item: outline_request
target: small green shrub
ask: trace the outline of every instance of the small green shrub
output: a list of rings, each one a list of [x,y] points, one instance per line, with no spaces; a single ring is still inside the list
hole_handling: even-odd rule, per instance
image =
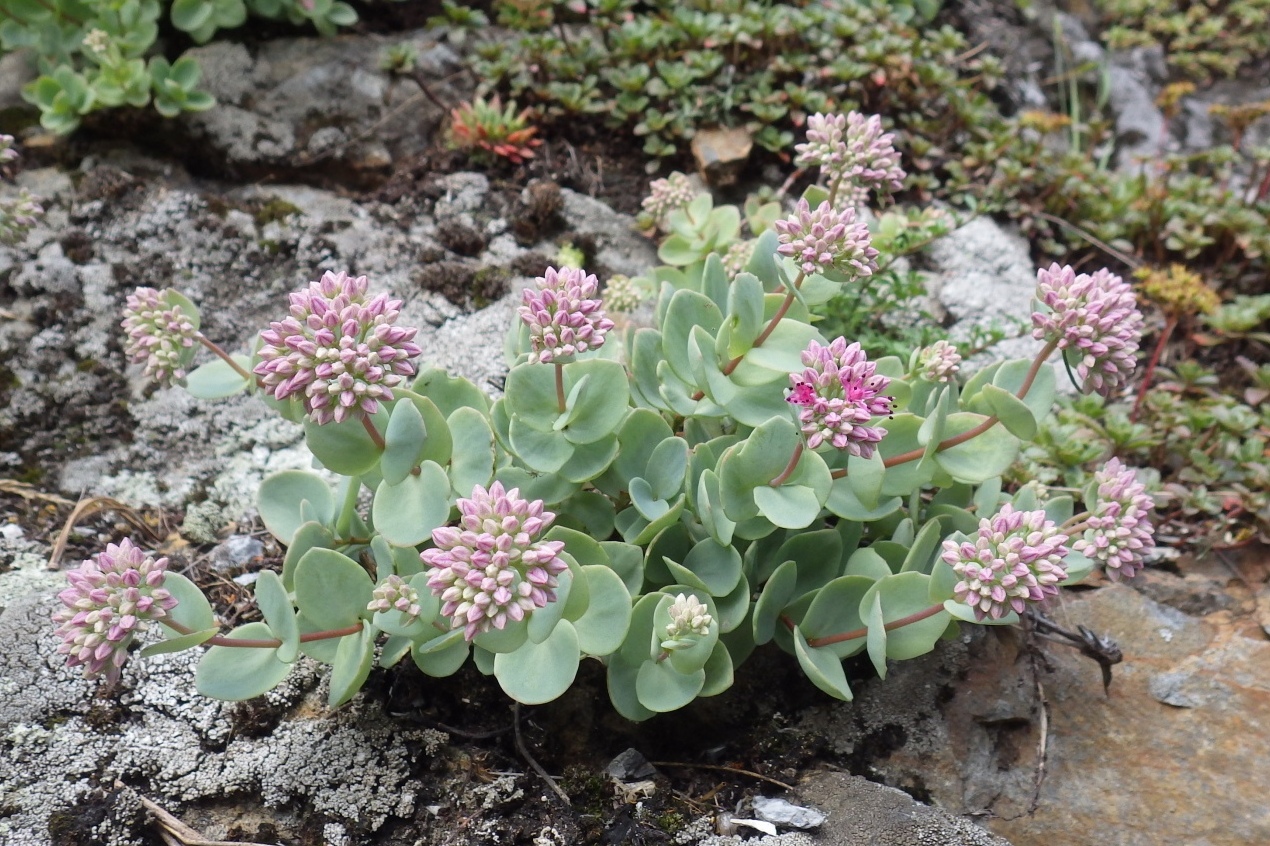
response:
[[[212,107],[213,97],[197,89],[201,71],[193,60],[184,57],[172,63],[154,51],[162,17],[199,44],[209,42],[220,30],[240,27],[252,16],[312,26],[324,36],[357,22],[355,9],[340,0],[120,0],[93,3],[87,0],[6,0],[0,7],[0,53],[27,51],[41,75],[24,89],[23,97],[40,109],[42,126],[61,135],[73,131],[87,114],[104,109],[152,105],[165,117]]]

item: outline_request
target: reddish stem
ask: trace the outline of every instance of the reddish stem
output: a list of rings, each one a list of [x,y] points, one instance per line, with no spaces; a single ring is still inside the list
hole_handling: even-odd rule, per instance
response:
[[[225,350],[198,331],[195,336],[200,343],[224,361],[236,372],[246,380],[259,384],[259,380],[251,373],[239,365]]]
[[[371,421],[369,416],[363,414],[361,418],[363,426],[366,431],[378,449],[382,451],[386,449],[386,444],[382,435],[380,434]]]
[[[1179,321],[1178,315],[1170,314],[1163,329],[1145,369],[1142,381],[1136,396],[1130,416],[1131,421],[1136,422],[1143,402],[1164,349]]]
[[[283,642],[277,639],[238,639],[217,635],[203,642],[208,645],[241,648],[276,648],[282,646]],[[298,641],[305,643],[343,637],[360,632],[364,624],[359,622],[353,625],[341,629],[320,631],[301,634]],[[172,620],[160,619],[162,624],[183,635],[192,634],[194,630]]]
[[[800,439],[787,465],[782,472],[771,481],[769,485],[774,488],[781,486],[793,473],[797,466],[804,451],[804,442]]]
[[[983,433],[999,422],[999,418],[992,414],[980,424],[969,430],[941,441],[936,448],[936,452],[945,450],[966,442]],[[1034,360],[1016,396],[1020,400],[1024,399],[1033,385],[1041,367],[1057,347],[1057,341],[1050,341],[1040,352]],[[884,459],[884,467],[888,468],[922,458],[925,453],[925,448],[919,448]],[[833,478],[843,478],[846,474],[846,468],[840,468],[831,472]]]
[[[888,632],[929,618],[944,610],[944,605],[940,603],[885,624],[883,628]],[[808,646],[815,648],[852,640],[867,636],[868,632],[868,627],[861,627],[850,631],[822,637],[809,639]],[[781,620],[791,632],[797,626],[790,617],[781,614]]]

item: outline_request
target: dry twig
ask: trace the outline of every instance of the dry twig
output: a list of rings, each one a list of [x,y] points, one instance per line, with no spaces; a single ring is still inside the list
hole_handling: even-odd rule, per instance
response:
[[[137,530],[145,535],[152,541],[157,543],[163,539],[135,510],[109,497],[92,497],[78,502],[71,511],[58,535],[49,559],[48,568],[55,570],[60,569],[61,558],[69,541],[71,531],[78,522],[91,514],[103,511],[113,511]]]
[[[661,766],[683,768],[703,769],[743,775],[764,781],[792,792],[795,788],[788,784],[753,771],[738,768],[715,765],[694,763],[657,761],[659,762],[649,762],[654,766]]]
[[[571,807],[571,802],[568,796],[530,753],[524,741],[520,728],[521,709],[520,702],[515,702],[513,710],[513,723],[515,742],[518,751],[524,759],[549,787],[552,791],[567,807]]]
[[[276,846],[276,844],[263,844],[244,841],[223,841],[206,839],[198,832],[185,824],[172,814],[153,801],[137,793],[137,797],[149,813],[153,815],[160,828],[159,835],[168,846]],[[128,789],[122,782],[116,780],[115,787],[122,789]]]

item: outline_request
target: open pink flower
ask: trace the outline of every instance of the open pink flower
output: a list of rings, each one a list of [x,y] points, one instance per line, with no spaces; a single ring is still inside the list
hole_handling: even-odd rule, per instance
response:
[[[792,392],[786,401],[801,407],[798,415],[809,448],[815,449],[825,443],[853,455],[869,458],[885,434],[885,428],[867,425],[875,418],[892,414],[892,398],[882,393],[890,383],[890,378],[876,374],[876,364],[869,361],[858,343],[849,344],[840,336],[826,347],[813,340],[801,356],[806,369],[790,376]]]

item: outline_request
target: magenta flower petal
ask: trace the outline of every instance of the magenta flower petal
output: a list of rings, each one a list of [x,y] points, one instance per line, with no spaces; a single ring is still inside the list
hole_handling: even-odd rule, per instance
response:
[[[826,444],[854,455],[869,458],[885,434],[885,428],[867,425],[875,418],[892,414],[892,398],[882,393],[892,380],[876,373],[876,364],[869,361],[858,343],[849,344],[840,336],[826,347],[813,340],[801,356],[806,367],[802,372],[790,375],[792,391],[787,401],[799,407],[798,417],[809,448],[814,449]]]

